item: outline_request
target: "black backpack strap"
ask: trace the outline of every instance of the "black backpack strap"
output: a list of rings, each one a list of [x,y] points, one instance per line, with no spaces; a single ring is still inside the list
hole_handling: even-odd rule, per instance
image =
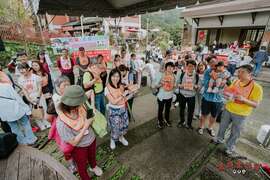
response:
[[[182,84],[183,78],[185,74],[185,72],[183,71],[180,76],[180,84]]]
[[[195,79],[195,85],[198,85],[199,80],[199,76],[196,72]]]

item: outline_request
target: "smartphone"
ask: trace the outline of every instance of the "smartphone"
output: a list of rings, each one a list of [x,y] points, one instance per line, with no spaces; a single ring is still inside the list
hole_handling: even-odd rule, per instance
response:
[[[91,108],[87,105],[85,105],[87,114],[87,119],[89,119],[93,117],[94,117],[94,113],[92,108]]]

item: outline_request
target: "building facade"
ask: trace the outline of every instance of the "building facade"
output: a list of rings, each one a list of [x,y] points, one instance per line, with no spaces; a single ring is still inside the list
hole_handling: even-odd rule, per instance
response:
[[[255,46],[260,46],[262,43],[269,46],[270,36],[270,0],[219,0],[214,2],[198,4],[193,6],[188,7],[182,12],[182,16],[185,18],[187,23],[190,27],[186,29],[186,33],[191,35],[183,38],[188,38],[193,44],[202,43],[208,45],[212,44],[215,39],[218,43],[229,44],[237,40],[242,45],[245,41],[249,41]]]

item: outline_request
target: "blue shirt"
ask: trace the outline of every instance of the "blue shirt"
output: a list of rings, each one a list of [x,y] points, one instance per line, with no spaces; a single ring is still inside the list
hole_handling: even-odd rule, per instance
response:
[[[208,101],[213,102],[223,102],[223,95],[219,93],[211,93],[207,92],[208,87],[209,83],[209,81],[211,78],[210,74],[212,70],[210,69],[212,68],[210,68],[206,70],[204,74],[204,79],[202,85],[204,87],[203,98]]]
[[[255,63],[259,63],[259,64],[263,63],[263,62],[268,60],[268,55],[266,51],[259,51],[255,53],[254,57]]]

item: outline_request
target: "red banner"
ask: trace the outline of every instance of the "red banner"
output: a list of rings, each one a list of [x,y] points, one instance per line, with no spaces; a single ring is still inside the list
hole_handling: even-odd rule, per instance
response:
[[[223,61],[225,66],[228,66],[228,56],[226,55],[216,55],[217,60],[219,61]]]
[[[205,37],[205,32],[203,31],[199,31],[199,40],[203,40]]]
[[[87,51],[85,52],[88,57],[93,58],[91,57],[96,57],[100,54],[103,55],[105,63],[106,62],[111,61],[111,51],[109,50],[95,50],[91,51]],[[74,52],[72,54],[72,58],[76,59],[79,55],[79,51]]]

